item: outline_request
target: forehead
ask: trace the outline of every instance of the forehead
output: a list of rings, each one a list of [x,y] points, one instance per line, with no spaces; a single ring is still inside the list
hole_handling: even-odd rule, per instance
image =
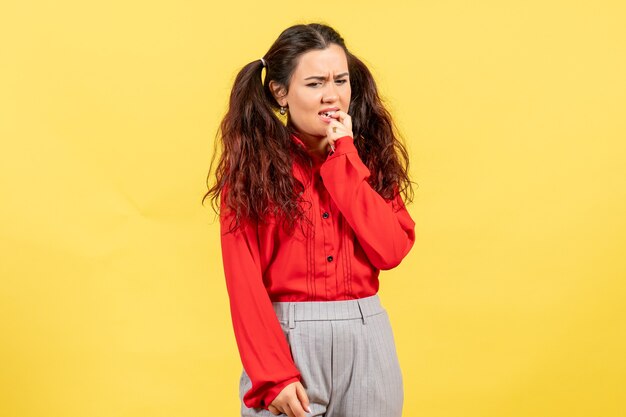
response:
[[[311,50],[301,55],[297,66],[294,72],[294,77],[302,78],[315,75],[319,76],[332,75],[333,73],[348,72],[348,67],[347,58],[343,49],[339,46],[335,44],[331,44],[328,48],[321,50]]]

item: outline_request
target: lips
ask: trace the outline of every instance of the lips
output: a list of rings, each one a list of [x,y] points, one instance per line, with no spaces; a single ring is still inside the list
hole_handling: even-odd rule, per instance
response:
[[[324,109],[318,113],[322,119],[326,121],[330,121],[332,119],[331,115],[335,114],[338,109],[339,111],[339,109],[335,107],[333,108],[328,108]]]

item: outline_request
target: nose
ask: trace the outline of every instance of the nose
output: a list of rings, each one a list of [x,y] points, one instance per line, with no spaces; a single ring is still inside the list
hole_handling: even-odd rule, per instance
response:
[[[332,102],[337,101],[338,98],[337,87],[332,81],[331,83],[326,83],[331,86],[325,90],[323,98],[323,102]]]

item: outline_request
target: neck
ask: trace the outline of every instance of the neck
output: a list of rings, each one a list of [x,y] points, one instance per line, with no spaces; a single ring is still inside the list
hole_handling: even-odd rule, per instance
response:
[[[328,143],[325,137],[314,136],[294,130],[294,134],[306,145],[307,151],[313,159],[316,164],[323,162],[327,156],[327,151]]]

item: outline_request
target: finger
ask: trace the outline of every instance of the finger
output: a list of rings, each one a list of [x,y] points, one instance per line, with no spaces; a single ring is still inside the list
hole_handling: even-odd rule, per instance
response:
[[[283,412],[288,415],[286,416],[292,417],[296,417],[296,416],[293,412],[288,402],[285,406]]]
[[[331,121],[331,123],[327,126],[326,133],[327,138],[329,143],[332,144],[334,141],[338,136],[336,135],[340,134],[341,130],[344,127],[340,123],[335,121]]]
[[[291,402],[286,405],[286,406],[292,414],[289,414],[295,417],[306,417],[306,416],[305,412],[300,403],[297,399],[296,399]]]
[[[351,116],[347,113],[340,110],[338,110],[331,116],[336,116],[341,123],[345,125],[348,130],[351,130],[352,128]]]
[[[275,406],[271,405],[268,408],[271,413],[275,415],[280,415],[282,412],[278,410]]]
[[[339,134],[346,131],[346,126],[340,122],[336,120],[331,120],[327,127],[327,132],[335,133]]]
[[[334,152],[335,148],[334,144],[336,140],[335,134],[336,135],[338,134],[334,132],[333,133],[332,128],[328,129],[327,128],[326,136],[326,140],[328,145],[330,149],[330,151]]]
[[[311,411],[309,405],[310,405],[308,397],[304,388],[301,383],[300,384],[296,384],[296,394],[301,403],[303,408],[308,412],[310,413]]]
[[[348,134],[352,137],[352,125],[350,116],[346,114],[346,116],[343,120],[343,123],[337,120],[331,120],[327,128],[327,132],[331,131],[335,125],[337,127],[336,132],[332,133],[338,133],[337,138]],[[330,133],[327,133],[327,136],[330,136]],[[339,115],[334,117],[340,117]]]
[[[352,119],[350,115],[346,113],[344,113],[344,118],[340,120],[342,121],[342,122],[345,126],[347,130],[352,131]]]
[[[334,146],[335,142],[340,138],[346,136],[354,137],[352,131],[348,129],[343,125],[338,122],[333,122],[337,124],[330,125],[327,129],[326,134],[328,143]],[[336,126],[336,130],[334,132],[332,128]]]

